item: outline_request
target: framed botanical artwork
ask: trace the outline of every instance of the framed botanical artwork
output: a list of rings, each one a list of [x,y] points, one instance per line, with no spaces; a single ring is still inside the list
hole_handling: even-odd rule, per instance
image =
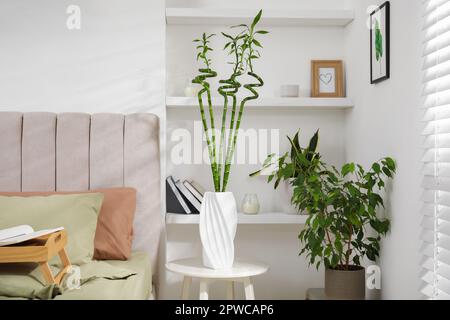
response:
[[[311,97],[343,97],[344,95],[343,61],[339,60],[313,60],[311,64],[312,84],[312,88]]]
[[[370,14],[370,72],[371,84],[380,82],[390,78],[390,2],[387,1],[376,9]]]

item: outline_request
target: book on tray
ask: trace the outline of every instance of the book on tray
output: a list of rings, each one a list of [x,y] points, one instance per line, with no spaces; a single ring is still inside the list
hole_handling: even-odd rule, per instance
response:
[[[61,227],[36,231],[29,225],[20,225],[0,230],[0,246],[6,246],[20,243],[40,237],[46,235],[65,229]]]

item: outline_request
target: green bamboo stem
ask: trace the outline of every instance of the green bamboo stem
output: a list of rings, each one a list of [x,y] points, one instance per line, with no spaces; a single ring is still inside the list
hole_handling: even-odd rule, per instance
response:
[[[222,192],[226,192],[227,181],[229,174],[230,173],[226,174],[227,169],[227,165],[229,166],[229,163],[231,163],[231,157],[230,155],[232,147],[232,143],[235,119],[237,106],[237,100],[236,96],[233,96],[233,105],[231,114],[229,132],[228,139],[228,143],[227,150],[225,158],[224,173],[222,183]],[[228,169],[229,172],[229,168]]]
[[[215,190],[220,192],[219,178],[217,175],[217,164],[215,160],[215,156],[214,151],[215,146],[212,142],[209,136],[208,130],[208,126],[205,113],[202,96],[206,91],[208,99],[208,103],[210,107],[210,112],[212,112],[212,107],[210,91],[210,84],[204,79],[215,77],[217,76],[217,73],[209,68],[205,69],[198,69],[202,74],[199,75],[191,82],[202,85],[202,90],[200,90],[197,96],[198,97],[199,107],[201,115],[203,129],[206,137],[207,144],[209,157],[211,162],[211,166],[214,184]]]
[[[243,86],[253,94],[252,95],[244,98],[241,102],[238,117],[236,123],[236,127],[234,133],[232,144],[232,148],[228,156],[225,166],[224,176],[223,179],[222,190],[226,190],[227,185],[230,173],[231,161],[235,151],[238,133],[240,128],[241,120],[244,108],[246,102],[257,99],[259,96],[258,92],[253,88],[262,87],[264,84],[263,80],[258,75],[253,72],[248,72],[247,74],[252,77],[259,81],[257,83],[247,84]]]
[[[224,99],[224,106],[222,115],[221,128],[220,140],[219,147],[219,161],[218,165],[219,179],[221,180],[222,171],[223,157],[223,153],[225,134],[225,127],[226,119],[228,111],[228,96],[229,95],[225,94],[223,95]]]
[[[234,115],[236,107],[236,96],[235,96],[238,91],[241,84],[234,79],[241,74],[237,73],[232,75],[230,79],[226,80],[221,80],[220,83],[225,84],[218,89],[219,93],[224,97],[224,107],[222,116],[221,135],[220,145],[219,152],[219,159],[220,161],[218,166],[219,176],[223,175],[222,174],[222,164],[224,164],[223,157],[223,152],[226,147],[225,142],[225,136],[226,120],[228,112],[228,96],[232,97],[233,101],[232,119],[231,122],[234,123]],[[228,146],[229,144],[231,140],[228,140]],[[221,192],[224,192],[223,188]]]
[[[218,165],[216,151],[216,145],[215,126],[214,113],[212,103],[211,94],[209,89],[207,92],[207,98],[208,102],[210,119],[210,123],[212,139],[212,162],[214,166],[216,174],[213,176],[215,188],[216,190],[220,190],[220,173],[218,170]]]
[[[224,33],[221,34],[232,41],[226,44],[224,48],[231,47],[230,54],[234,53],[235,60],[232,64],[234,68],[232,73],[229,79],[219,81],[220,85],[218,89],[219,94],[223,96],[224,102],[222,113],[219,147],[217,151],[217,139],[215,129],[214,111],[212,106],[210,86],[206,79],[214,77],[218,74],[210,68],[210,60],[207,56],[208,51],[214,50],[208,46],[209,40],[213,35],[207,35],[203,33],[202,38],[193,41],[202,43],[196,48],[200,50],[197,55],[197,60],[202,60],[205,64],[206,68],[198,70],[202,73],[191,82],[200,84],[203,88],[198,94],[199,104],[203,127],[206,137],[215,190],[217,192],[225,192],[227,186],[230,173],[231,162],[236,148],[237,140],[244,108],[247,101],[253,100],[259,97],[258,92],[254,89],[263,85],[263,80],[257,75],[253,71],[252,59],[259,59],[259,52],[254,53],[253,45],[261,47],[260,43],[253,37],[257,34],[264,34],[268,31],[260,30],[255,32],[255,28],[261,17],[262,11],[261,9],[253,20],[251,26],[241,25],[234,27],[245,27],[243,31],[234,37]],[[244,85],[244,88],[250,91],[251,95],[246,97],[241,101],[237,115],[238,103],[236,96],[239,90],[242,85],[236,79],[245,72],[249,67],[248,75],[258,80],[258,82]],[[232,106],[228,138],[228,140],[225,140],[226,133],[225,132],[229,106],[229,97],[232,97]],[[208,133],[208,123],[202,96],[206,93],[208,105],[210,127],[212,131],[210,137]]]
[[[229,79],[221,81],[221,83],[228,84],[227,86],[223,86],[219,88],[219,92],[223,95],[228,108],[228,96],[231,96],[233,100],[233,105],[231,113],[230,124],[230,131],[228,135],[228,148],[221,144],[220,147],[222,152],[225,148],[227,149],[225,161],[226,162],[231,144],[234,125],[234,121],[236,113],[237,102],[236,95],[238,92],[241,85],[236,79],[242,75],[241,70],[242,66],[243,54],[238,53],[239,46],[238,45],[238,41],[240,34],[233,39],[232,49],[234,49],[234,54],[235,60],[233,73]],[[222,138],[221,143],[225,139],[225,118],[226,120],[225,109],[224,114],[222,120]],[[222,182],[222,192],[226,192],[226,184],[224,179]],[[221,162],[219,170],[222,174],[222,164]]]
[[[230,132],[228,142],[228,149],[231,143],[231,136],[232,130],[234,126],[234,122],[236,107],[236,95],[242,85],[236,80],[241,74],[240,69],[242,61],[238,53],[237,37],[233,39],[233,43],[232,48],[234,49],[235,55],[234,69],[232,74],[229,79],[218,81],[223,85],[219,87],[218,91],[224,98],[224,108],[222,118],[221,134],[220,153],[219,159],[220,157],[219,170],[221,176],[222,172],[222,168],[223,152],[226,147],[225,144],[225,133],[226,119],[228,112],[228,96],[232,97],[233,101],[232,114],[230,122]],[[226,191],[224,187],[224,181],[222,181],[222,192]],[[226,155],[228,154],[228,150],[227,151]]]
[[[210,160],[213,158],[212,153],[211,142],[207,130],[208,132],[206,120],[203,103],[202,94],[207,91],[204,89],[198,92],[198,100],[199,106],[202,122],[203,127],[206,138],[209,156]],[[215,166],[211,163],[211,168],[213,177],[215,188],[217,191],[216,181],[214,177],[216,174],[216,170]]]

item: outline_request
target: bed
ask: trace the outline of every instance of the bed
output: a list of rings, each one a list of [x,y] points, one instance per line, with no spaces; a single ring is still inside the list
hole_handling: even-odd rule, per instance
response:
[[[142,300],[152,298],[152,273],[147,253],[142,252],[135,252],[128,261],[105,261],[112,265],[126,268],[136,272],[137,274],[123,280],[110,280],[101,278],[87,283],[78,290],[72,290],[60,295],[56,296],[54,300],[78,300],[83,299],[106,300],[110,299],[119,300]]]
[[[51,113],[39,112],[24,113],[12,112],[0,112],[0,192],[17,192],[78,191],[117,187],[134,187],[137,191],[137,198],[134,222],[133,251],[132,257],[126,261],[103,261],[103,265],[108,265],[132,271],[132,275],[119,280],[112,280],[100,277],[86,283],[78,290],[71,290],[55,296],[55,299],[148,299],[156,296],[153,287],[157,262],[159,244],[163,222],[160,205],[159,122],[157,116],[150,114],[132,114],[128,115],[116,114]],[[0,264],[0,274],[6,270],[9,266]],[[23,277],[23,275],[10,274],[9,276]]]

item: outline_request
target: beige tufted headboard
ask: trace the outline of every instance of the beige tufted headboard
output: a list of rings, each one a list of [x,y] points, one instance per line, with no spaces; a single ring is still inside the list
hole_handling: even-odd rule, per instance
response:
[[[25,113],[9,112],[0,112],[0,191],[75,191],[124,186],[137,188],[137,208],[135,217],[133,249],[148,251],[152,260],[153,270],[156,270],[159,242],[163,221],[160,208],[160,167],[159,144],[159,118],[152,114],[101,114],[63,113],[59,114],[38,112]]]

